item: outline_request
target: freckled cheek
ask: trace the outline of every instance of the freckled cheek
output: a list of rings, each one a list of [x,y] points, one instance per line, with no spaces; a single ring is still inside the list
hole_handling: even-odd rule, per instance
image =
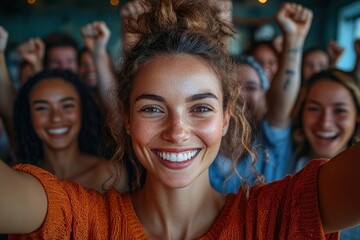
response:
[[[131,120],[131,126],[130,133],[133,141],[141,142],[145,142],[151,139],[155,136],[158,135],[161,130],[161,127],[159,123],[144,121],[135,118]]]
[[[223,127],[222,123],[218,120],[212,120],[208,121],[204,121],[197,124],[194,128],[197,133],[197,135],[205,141],[208,145],[213,144],[217,144],[221,142]]]

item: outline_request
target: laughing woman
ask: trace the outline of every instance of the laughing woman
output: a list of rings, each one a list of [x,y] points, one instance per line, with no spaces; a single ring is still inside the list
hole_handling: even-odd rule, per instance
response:
[[[68,71],[56,70],[46,70],[32,77],[21,89],[15,102],[14,113],[14,130],[18,157],[21,162],[34,164],[54,174],[60,178],[74,181],[88,188],[103,192],[116,183],[119,191],[126,191],[126,174],[121,174],[118,181],[110,175],[111,163],[105,157],[111,157],[111,138],[107,139],[105,124],[100,112],[84,86],[76,75]]]
[[[355,146],[328,162],[320,160],[311,162],[303,171],[267,185],[256,186],[248,192],[241,188],[237,194],[224,195],[215,191],[210,184],[208,170],[221,146],[231,150],[234,162],[248,145],[250,130],[237,100],[241,92],[234,71],[235,67],[225,52],[221,39],[228,33],[219,19],[216,11],[203,0],[160,0],[150,2],[150,12],[139,16],[138,24],[133,26],[142,36],[139,42],[129,51],[121,71],[117,96],[121,101],[123,114],[114,119],[120,123],[114,130],[118,130],[118,155],[120,161],[126,150],[135,168],[146,175],[144,184],[139,184],[134,192],[122,194],[112,190],[103,195],[83,188],[71,182],[60,180],[44,170],[28,165],[17,166],[14,171],[0,161],[0,232],[24,234],[11,236],[12,238],[35,239],[326,239],[336,239],[338,230],[360,223],[360,192],[353,189],[359,189],[360,145]]]
[[[356,82],[355,77],[348,73],[335,69],[329,70],[313,75],[305,84],[298,104],[302,104],[295,116],[294,131],[296,148],[291,173],[295,173],[304,167],[311,159],[318,158],[332,158],[349,147],[360,141],[360,90]],[[341,240],[360,239],[360,227],[357,227],[341,232]]]

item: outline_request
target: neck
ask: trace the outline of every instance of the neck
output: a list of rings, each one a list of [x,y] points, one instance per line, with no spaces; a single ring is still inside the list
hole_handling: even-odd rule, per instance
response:
[[[183,188],[175,189],[164,186],[156,180],[156,177],[148,176],[145,185],[140,191],[133,194],[132,199],[136,213],[149,238],[164,239],[194,239],[200,237],[208,231],[218,215],[225,203],[225,197],[213,189],[210,184],[207,170],[201,175],[191,185]]]
[[[77,144],[74,144],[64,149],[53,149],[47,146],[44,146],[44,168],[60,178],[64,179],[68,179],[79,171],[81,170],[81,160],[85,154],[81,152]]]

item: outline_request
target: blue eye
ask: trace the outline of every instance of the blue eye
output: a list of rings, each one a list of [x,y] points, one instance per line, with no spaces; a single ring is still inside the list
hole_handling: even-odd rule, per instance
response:
[[[202,106],[197,107],[193,109],[193,112],[197,112],[204,113],[213,111],[214,110],[210,107],[206,105],[202,105]]]
[[[163,111],[156,107],[150,106],[152,107],[145,107],[140,109],[140,112],[153,113],[162,113]]]

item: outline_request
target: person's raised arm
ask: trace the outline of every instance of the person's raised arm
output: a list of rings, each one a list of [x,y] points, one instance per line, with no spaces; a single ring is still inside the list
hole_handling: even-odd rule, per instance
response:
[[[133,22],[137,20],[139,16],[140,15],[145,12],[149,10],[144,0],[132,0],[134,1],[130,1],[122,7],[120,12],[122,31],[122,41],[123,47],[122,45],[123,53],[124,53],[128,51],[138,42],[140,37],[138,34],[131,32],[129,25]]]
[[[43,70],[43,62],[45,54],[45,45],[43,41],[39,38],[33,38],[19,45],[17,49],[22,59],[27,62],[30,63],[35,73],[39,72]]]
[[[112,105],[115,101],[111,100],[112,95],[109,92],[113,86],[115,79],[116,79],[114,71],[113,64],[107,51],[107,46],[111,33],[104,21],[95,21],[95,22],[88,24],[82,28],[82,34],[84,42],[86,48],[90,50],[93,56],[99,82],[99,90],[101,99],[107,109],[107,110],[111,111],[113,106]]]
[[[218,10],[220,19],[226,23],[229,27],[233,27],[233,5],[232,0],[209,0],[209,2],[215,6]],[[223,41],[226,48],[229,49],[231,39],[232,38],[228,37],[223,40]],[[224,31],[229,32],[230,29],[224,29]]]
[[[356,39],[354,43],[355,53],[356,58],[355,63],[353,70],[353,74],[354,74],[357,80],[358,84],[360,84],[360,39]]]
[[[336,41],[332,40],[331,40],[328,42],[327,51],[329,55],[329,68],[336,68],[338,60],[339,60],[343,53],[344,52],[344,48],[339,45]]]
[[[323,228],[326,233],[334,232],[360,224],[360,176],[359,172],[360,166],[360,141],[358,143],[341,153],[322,166],[318,177],[319,185],[319,196],[320,212]]]
[[[7,67],[5,52],[8,39],[8,32],[4,28],[0,26],[0,116],[4,122],[5,127],[8,134],[12,142],[13,141],[12,134],[12,126],[13,104],[15,99],[16,93],[9,74]]]
[[[268,108],[266,116],[267,119],[271,125],[280,128],[285,126],[289,123],[291,112],[296,100],[300,86],[300,78],[301,60],[304,42],[311,24],[312,18],[312,12],[308,9],[300,5],[293,3],[284,3],[277,12],[276,16],[276,20],[283,33],[283,45],[279,63],[279,69],[272,82],[268,94]]]
[[[0,162],[0,190],[1,194],[0,201],[0,233],[15,233],[13,234],[22,233],[29,233],[39,228],[42,224],[45,218],[47,210],[47,198],[44,189],[38,180],[34,177],[25,173],[16,171],[7,166],[1,159]]]

